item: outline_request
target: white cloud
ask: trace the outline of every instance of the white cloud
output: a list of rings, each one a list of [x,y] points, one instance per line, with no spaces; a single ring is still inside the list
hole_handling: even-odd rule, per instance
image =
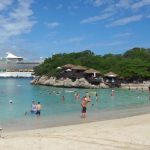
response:
[[[105,3],[107,3],[106,0],[86,0],[85,4],[86,3],[88,4],[92,4],[92,5],[97,7],[103,5]]]
[[[92,23],[97,21],[104,20],[112,16],[114,14],[112,13],[104,13],[104,14],[97,16],[90,17],[85,19],[81,21],[82,24],[87,23]]]
[[[125,25],[132,22],[141,21],[139,20],[143,19],[144,16],[142,15],[137,15],[133,16],[122,18],[111,23],[111,24],[105,26],[107,27],[120,26]]]
[[[135,3],[130,7],[133,9],[137,9],[141,8],[145,6],[149,6],[150,4],[150,0],[140,0],[140,1]]]
[[[8,6],[12,4],[13,0],[0,0],[0,11],[1,11],[5,10]]]
[[[33,15],[32,8],[31,10],[31,5],[33,1],[31,0],[19,0],[15,3],[11,3],[14,1],[9,1],[9,3],[6,3],[13,7],[9,10],[6,10],[6,14],[8,15],[1,14],[0,17],[0,41],[3,42],[4,42],[15,36],[17,36],[28,32],[31,31],[31,30],[33,26],[36,22],[31,18]],[[5,5],[5,9],[7,9],[8,5]],[[14,4],[17,7],[13,8]],[[4,10],[4,7],[3,8]]]
[[[86,3],[84,4],[95,6],[99,9],[102,14],[103,15],[95,15],[94,17],[90,17],[85,19],[80,22],[83,23],[92,23],[97,21],[104,20],[104,19],[108,22],[110,22],[110,24],[105,26],[114,26],[125,25],[132,22],[139,21],[143,19],[149,18],[150,9],[149,10],[150,6],[150,0],[86,0]],[[113,22],[112,23],[109,21],[113,20]],[[146,6],[147,8],[147,9],[144,9]],[[132,17],[127,17],[130,15]]]
[[[48,22],[50,23],[46,23],[49,28],[55,28],[61,25],[60,24],[59,22]]]

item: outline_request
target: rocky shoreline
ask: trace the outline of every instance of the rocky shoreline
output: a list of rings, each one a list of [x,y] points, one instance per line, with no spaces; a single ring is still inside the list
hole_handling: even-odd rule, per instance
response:
[[[109,86],[104,83],[100,83],[99,85],[93,85],[88,82],[85,78],[75,79],[77,80],[73,81],[72,80],[68,78],[64,79],[65,78],[57,79],[55,78],[57,77],[40,76],[42,77],[37,77],[32,80],[31,83],[32,84],[38,85],[53,86],[58,87],[75,88],[94,88],[92,89],[97,88],[109,88]],[[142,83],[140,83],[136,84],[138,83],[129,83],[123,84],[122,82],[121,87],[121,88],[130,90],[134,89],[132,90],[148,90],[148,88],[150,85],[150,81]]]
[[[66,78],[56,79],[56,77],[40,76],[42,77],[37,77],[31,81],[31,84],[40,85],[44,85],[51,86],[60,87],[75,88],[108,88],[108,86],[103,83],[102,83],[98,85],[93,85],[88,82],[85,78],[76,79],[75,81],[70,80],[72,79]]]

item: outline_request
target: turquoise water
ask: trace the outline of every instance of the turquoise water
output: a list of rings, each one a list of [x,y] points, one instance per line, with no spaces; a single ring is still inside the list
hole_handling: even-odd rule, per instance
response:
[[[8,79],[0,79],[0,125],[6,122],[18,121],[22,119],[27,118],[29,122],[31,120],[36,116],[30,114],[30,113],[26,116],[23,114],[27,111],[29,113],[31,105],[32,100],[35,100],[36,102],[40,101],[42,105],[42,110],[41,117],[46,118],[55,118],[59,115],[59,119],[64,116],[75,116],[79,117],[81,110],[81,100],[76,100],[74,95],[75,91],[79,94],[81,98],[88,93],[92,97],[92,102],[88,106],[88,113],[97,112],[105,110],[114,110],[122,108],[127,108],[130,106],[139,106],[148,104],[149,102],[148,91],[133,90],[129,90],[115,89],[115,96],[111,96],[111,89],[83,89],[63,88],[59,88],[46,86],[30,85],[30,79],[14,79],[10,78]],[[95,92],[99,93],[98,94],[98,103],[95,99]],[[62,102],[61,98],[63,94],[66,101]],[[11,105],[9,102],[10,98],[13,102]],[[57,121],[57,119],[54,120]]]

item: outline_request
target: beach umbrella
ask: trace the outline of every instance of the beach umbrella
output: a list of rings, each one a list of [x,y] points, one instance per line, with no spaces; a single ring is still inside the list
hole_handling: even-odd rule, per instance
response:
[[[66,71],[71,72],[69,71],[73,71],[70,69],[66,69]]]
[[[59,69],[58,70],[63,68],[59,66],[55,69]]]

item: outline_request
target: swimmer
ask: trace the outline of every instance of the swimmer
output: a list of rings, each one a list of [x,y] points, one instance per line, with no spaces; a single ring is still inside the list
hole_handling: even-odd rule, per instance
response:
[[[114,96],[115,95],[115,91],[113,90],[112,89],[111,96]]]
[[[14,102],[10,99],[9,102],[11,104]]]
[[[98,103],[98,96],[97,91],[95,95],[96,96],[96,100]]]
[[[61,98],[62,102],[66,101],[65,100],[64,94]]]
[[[26,116],[28,114],[27,110],[24,114]]]
[[[80,95],[77,93],[75,97],[76,100],[80,100]]]

